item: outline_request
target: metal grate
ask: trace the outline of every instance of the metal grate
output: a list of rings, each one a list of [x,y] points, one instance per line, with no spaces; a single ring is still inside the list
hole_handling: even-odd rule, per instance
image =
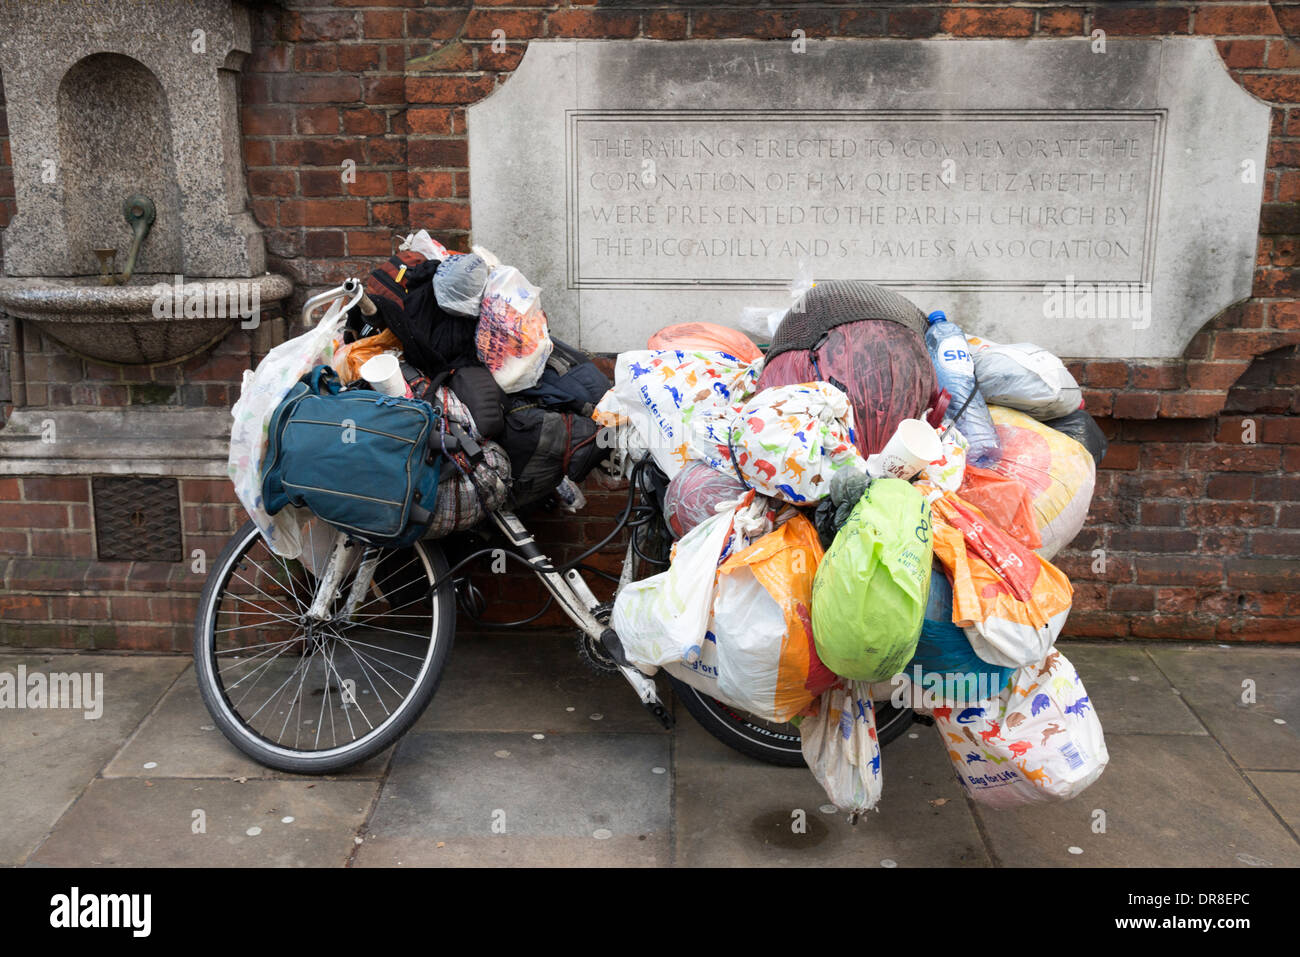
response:
[[[178,482],[173,478],[97,477],[92,479],[95,525],[99,559],[106,561],[144,561],[177,562],[181,560],[182,548]]]

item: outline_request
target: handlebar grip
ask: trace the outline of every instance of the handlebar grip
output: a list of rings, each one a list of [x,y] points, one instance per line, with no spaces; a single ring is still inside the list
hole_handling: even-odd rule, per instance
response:
[[[377,308],[374,303],[367,294],[363,293],[359,302],[359,307],[362,314],[367,317],[373,316],[377,313]]]

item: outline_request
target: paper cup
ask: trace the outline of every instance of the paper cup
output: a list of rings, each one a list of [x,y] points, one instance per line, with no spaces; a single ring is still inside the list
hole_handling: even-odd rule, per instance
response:
[[[935,429],[921,419],[904,419],[899,425],[894,434],[881,452],[867,457],[866,464],[867,473],[873,478],[892,477],[909,480],[927,465],[943,456],[942,444]]]
[[[381,353],[364,362],[359,371],[362,378],[368,382],[375,390],[387,395],[411,397],[411,393],[401,372],[398,358],[390,353]]]

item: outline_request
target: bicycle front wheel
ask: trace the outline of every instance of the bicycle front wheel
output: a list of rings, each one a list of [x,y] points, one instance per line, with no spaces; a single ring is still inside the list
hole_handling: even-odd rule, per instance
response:
[[[392,745],[417,719],[434,694],[453,639],[456,619],[451,584],[430,595],[430,586],[447,572],[447,563],[437,545],[422,541],[406,549],[380,549],[372,583],[349,618],[341,614],[359,562],[343,577],[327,621],[307,617],[317,585],[311,556],[327,555],[335,532],[315,520],[309,525],[304,559],[286,560],[271,551],[251,520],[238,530],[216,561],[204,588],[195,625],[195,668],[201,695],[217,726],[238,749],[269,768],[296,773],[317,774],[336,772],[372,756]]]

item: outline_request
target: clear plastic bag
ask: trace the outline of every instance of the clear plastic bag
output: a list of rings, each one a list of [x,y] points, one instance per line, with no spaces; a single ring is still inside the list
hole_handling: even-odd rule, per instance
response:
[[[479,316],[481,309],[481,301],[492,269],[482,257],[474,253],[450,255],[442,261],[432,279],[435,297],[439,307],[446,312],[469,316]]]
[[[852,681],[826,691],[819,700],[817,714],[803,718],[799,724],[804,759],[832,803],[841,810],[849,812],[853,819],[876,806],[882,794],[881,756],[870,689],[867,683]]]
[[[540,304],[540,289],[532,284],[514,267],[502,266],[492,270],[483,291],[476,336],[477,357],[491,372],[503,392],[512,393],[535,387],[540,380],[554,346],[548,331],[547,320]]]
[[[254,369],[244,371],[240,395],[231,412],[233,420],[227,468],[238,498],[262,533],[272,551],[286,558],[297,558],[302,551],[301,527],[311,514],[294,506],[287,506],[271,517],[265,510],[262,499],[261,468],[267,445],[269,420],[276,408],[299,378],[317,365],[331,365],[342,342],[342,330],[347,316],[341,298],[332,304],[315,327],[302,335],[275,346]]]

